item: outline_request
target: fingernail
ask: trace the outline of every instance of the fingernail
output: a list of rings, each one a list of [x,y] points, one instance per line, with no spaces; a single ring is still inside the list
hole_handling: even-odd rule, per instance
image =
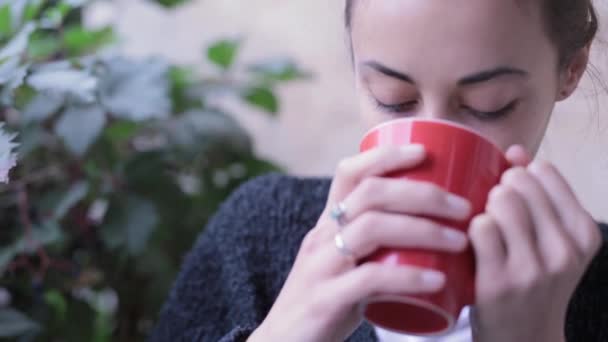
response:
[[[428,270],[430,271],[424,271],[421,276],[421,277],[423,284],[429,287],[434,288],[439,288],[443,286],[445,282],[445,276],[442,272],[432,271]]]
[[[461,197],[452,194],[448,194],[447,197],[447,202],[449,206],[453,208],[453,209],[464,217],[468,215],[471,209],[471,204],[465,199]]]
[[[465,246],[468,242],[467,236],[463,233],[452,228],[447,227],[443,229],[442,233],[444,237],[450,244],[451,245],[457,248],[461,248]]]
[[[401,150],[405,153],[408,154],[422,154],[425,152],[425,148],[423,145],[419,144],[411,144],[407,145],[401,146]]]

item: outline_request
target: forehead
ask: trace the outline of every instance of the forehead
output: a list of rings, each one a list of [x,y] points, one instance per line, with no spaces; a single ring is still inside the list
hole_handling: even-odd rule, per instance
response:
[[[383,62],[397,67],[406,64],[411,68],[418,65],[428,68],[431,62],[446,69],[452,68],[477,70],[484,67],[494,67],[498,64],[511,64],[528,65],[538,59],[533,56],[543,52],[552,51],[552,47],[544,29],[544,24],[537,1],[503,0],[359,0],[355,6],[352,33],[354,51],[356,60],[379,59]],[[552,58],[545,54],[542,58]]]

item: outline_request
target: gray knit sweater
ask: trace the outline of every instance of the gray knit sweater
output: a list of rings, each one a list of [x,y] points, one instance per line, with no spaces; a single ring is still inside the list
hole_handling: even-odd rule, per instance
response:
[[[211,221],[188,255],[150,338],[152,342],[184,341],[209,342],[228,342],[245,341],[249,335],[266,316],[286,279],[304,236],[315,224],[324,207],[330,184],[330,179],[301,179],[275,174],[250,181],[232,194]],[[601,251],[592,264],[571,301],[565,329],[569,341],[592,342],[597,341],[608,342],[608,244],[604,243]],[[364,322],[347,341],[354,342],[377,341],[373,328]],[[605,242],[608,238],[607,226],[601,225]]]

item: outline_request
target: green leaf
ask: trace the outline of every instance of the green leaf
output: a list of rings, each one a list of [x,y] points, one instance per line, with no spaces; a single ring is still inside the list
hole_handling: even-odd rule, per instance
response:
[[[281,58],[277,59],[271,59],[266,61],[250,64],[247,68],[248,71],[253,73],[265,81],[272,82],[276,81],[283,82],[305,78],[309,78],[310,74],[300,69],[296,63],[292,60],[287,58]]]
[[[171,82],[171,96],[173,111],[175,113],[182,113],[188,110],[195,109],[202,109],[204,106],[201,96],[193,91],[197,81],[195,77],[196,71],[189,67],[172,66],[169,75]]]
[[[89,188],[88,184],[84,181],[80,181],[72,185],[70,189],[59,199],[53,211],[53,219],[57,220],[61,220],[68,212],[74,206],[88,195]]]
[[[26,253],[31,254],[35,252],[39,246],[51,245],[61,240],[63,236],[60,226],[57,222],[51,220],[32,226],[32,228],[29,236],[22,235],[14,245],[15,251],[17,253]]]
[[[93,342],[108,342],[112,341],[113,323],[111,315],[103,312],[97,311],[94,324],[93,338]]]
[[[22,85],[26,75],[28,68],[20,65],[19,57],[15,56],[14,57],[10,57],[0,62],[0,85],[12,91]]]
[[[9,36],[12,32],[12,24],[13,26],[12,19],[11,8],[9,4],[7,4],[0,7],[0,38],[4,38]]]
[[[170,114],[171,107],[170,86],[168,77],[169,65],[162,60],[154,59],[147,59],[143,61],[134,61],[124,58],[119,57],[109,59],[104,62],[103,74],[100,75],[100,102],[107,108],[111,115],[117,118],[138,122],[153,119],[167,118]]]
[[[10,308],[0,308],[0,337],[7,338],[15,338],[28,333],[39,330],[40,326],[34,321],[29,318],[24,314],[14,309]]]
[[[60,1],[57,5],[52,7],[48,9],[44,12],[40,21],[41,28],[49,29],[55,29],[60,27],[64,20],[66,16],[70,11],[73,7],[66,1]]]
[[[0,85],[3,85],[7,83],[12,79],[15,72],[20,66],[20,62],[18,57],[8,57],[0,61]]]
[[[29,154],[41,146],[43,140],[46,133],[41,125],[27,125],[21,129],[20,136],[20,144],[18,148],[18,154],[21,159],[27,158]]]
[[[0,48],[0,61],[12,57],[19,57],[26,51],[28,42],[31,34],[35,29],[35,25],[32,23],[28,23],[4,46]]]
[[[60,241],[63,237],[62,233],[61,228],[57,222],[52,220],[49,220],[37,225],[32,228],[32,238],[39,244],[44,246],[53,244]]]
[[[168,122],[165,127],[169,143],[187,159],[194,158],[209,149],[215,147],[220,147],[222,151],[231,149],[238,151],[249,152],[252,144],[248,133],[230,116],[220,112],[192,110]]]
[[[44,121],[60,110],[64,103],[63,97],[54,95],[53,94],[39,93],[26,105],[22,112],[22,119],[25,124]]]
[[[269,113],[273,114],[277,113],[279,109],[279,105],[278,100],[276,96],[270,88],[264,87],[252,87],[246,89],[242,94],[243,99],[250,104],[254,106],[264,110]]]
[[[162,199],[160,203],[168,198],[167,194],[173,192],[177,187],[170,174],[167,170],[166,154],[159,150],[155,150],[140,153],[130,156],[127,160],[123,168],[126,182],[128,188],[139,194],[143,194],[147,198],[152,200],[152,196],[159,194]]]
[[[51,34],[39,32],[37,32],[32,35],[28,48],[28,54],[31,59],[43,61],[60,52],[62,45],[61,41],[55,34]]]
[[[95,90],[97,89],[98,81],[90,72],[83,70],[79,70],[72,67],[69,62],[59,62],[37,68],[28,78],[27,84],[39,92],[48,92],[59,95],[72,96],[82,102],[89,103],[95,101]]]
[[[65,322],[67,315],[67,302],[62,294],[56,290],[52,289],[45,292],[44,297],[45,303],[53,309],[54,313],[58,317],[60,321]]]
[[[30,86],[21,86],[16,88],[14,92],[13,105],[17,110],[23,110],[27,104],[31,102],[37,94]]]
[[[135,122],[122,120],[113,123],[105,129],[104,134],[109,140],[115,143],[122,143],[131,139],[138,131],[140,126]]]
[[[23,19],[25,21],[30,21],[34,19],[39,13],[42,7],[43,3],[43,1],[39,0],[35,0],[33,1],[29,1],[25,9]]]
[[[73,8],[79,8],[84,6],[92,2],[94,0],[64,0],[62,1]]]
[[[149,1],[155,2],[164,7],[169,8],[173,8],[191,1],[192,0],[151,0]]]
[[[258,176],[272,172],[286,172],[281,167],[269,161],[255,157],[256,156],[252,156],[248,159],[245,159],[243,163],[248,177],[254,177]]]
[[[97,163],[93,160],[90,159],[86,161],[84,166],[84,170],[88,178],[91,179],[99,178],[101,174],[101,171]]]
[[[0,85],[0,107],[4,106],[5,107],[14,107],[14,94],[17,89],[21,86],[23,78],[27,71],[24,69],[20,69],[17,77],[13,79],[10,83],[4,85]]]
[[[172,66],[169,72],[169,76],[171,80],[171,82],[174,87],[178,87],[182,88],[193,84],[196,80],[194,76],[196,72],[192,67],[176,66]]]
[[[159,219],[156,209],[153,203],[145,199],[132,195],[123,200],[119,200],[113,204],[113,206],[108,213],[109,221],[107,225],[102,228],[102,236],[107,245],[111,248],[125,246],[128,253],[133,256],[138,256],[144,251],[151,235],[158,223]]]
[[[76,156],[81,157],[86,153],[88,149],[97,139],[105,126],[107,119],[104,110],[97,105],[91,105],[89,106],[72,106],[66,110],[56,124],[54,130],[56,134],[62,138],[68,150]]]
[[[92,30],[86,29],[80,26],[75,26],[66,29],[63,35],[63,43],[67,51],[70,56],[79,56],[88,53],[93,52],[99,48],[115,41],[115,36],[111,27],[108,27],[97,30]]]
[[[224,70],[229,69],[233,64],[235,60],[238,50],[240,44],[240,40],[234,39],[224,39],[216,42],[209,47],[207,51],[207,56],[210,61]]]

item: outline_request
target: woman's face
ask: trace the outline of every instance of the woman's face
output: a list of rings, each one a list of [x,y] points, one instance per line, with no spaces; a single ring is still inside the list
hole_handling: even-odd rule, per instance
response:
[[[535,154],[544,135],[555,101],[564,97],[562,76],[557,67],[557,52],[546,32],[539,4],[535,1],[501,0],[358,0],[355,6],[351,33],[358,91],[361,112],[369,125],[400,117],[439,118],[461,123],[479,131],[504,149],[519,143]]]

